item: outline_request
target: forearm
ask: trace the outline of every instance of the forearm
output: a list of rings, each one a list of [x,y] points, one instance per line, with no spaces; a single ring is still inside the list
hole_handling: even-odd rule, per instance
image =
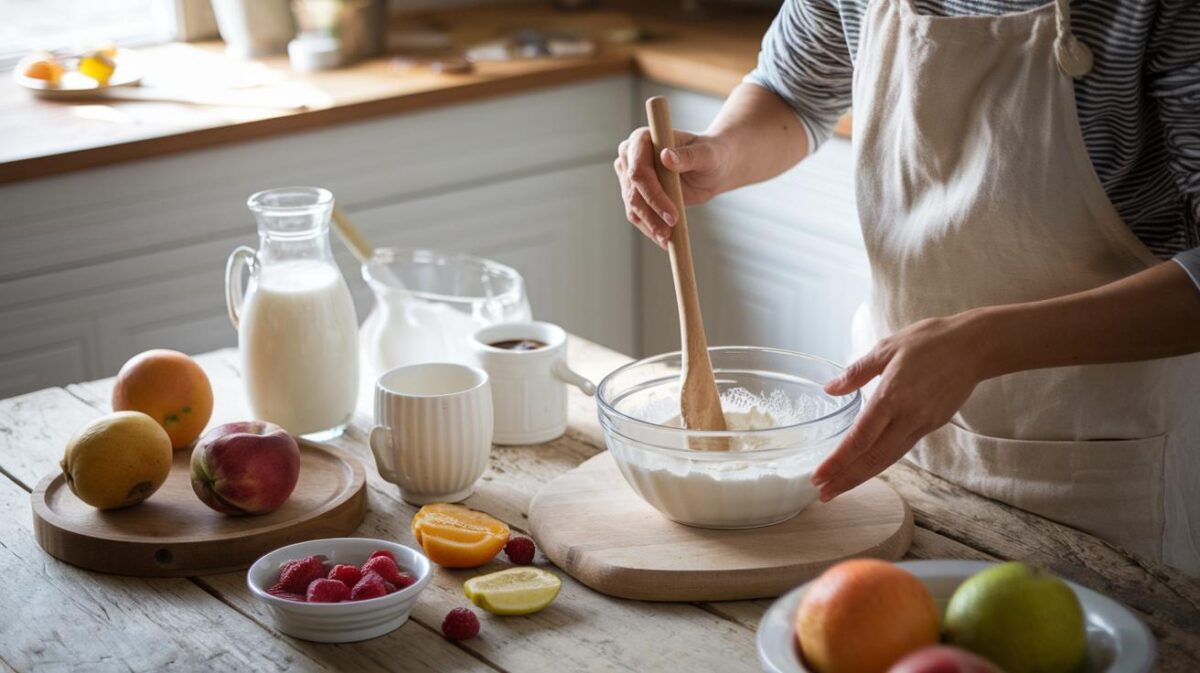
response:
[[[1200,293],[1188,275],[1176,263],[1163,263],[1121,280],[1087,291],[1042,301],[977,309],[960,316],[978,336],[979,346],[983,351],[977,361],[984,363],[981,379],[1012,372],[1049,367],[1134,361],[1181,355],[1200,351]]]
[[[719,191],[726,191],[774,177],[794,166],[809,152],[807,136],[794,111],[780,98],[769,90],[755,84],[743,83],[736,88],[726,101],[705,134],[726,148],[728,167]]]

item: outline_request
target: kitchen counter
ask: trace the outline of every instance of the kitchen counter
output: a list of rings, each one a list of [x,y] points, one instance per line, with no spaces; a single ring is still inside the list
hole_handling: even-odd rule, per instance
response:
[[[595,34],[636,27],[646,38],[630,45],[604,44],[594,57],[480,63],[470,74],[438,74],[421,67],[398,71],[386,58],[373,59],[348,68],[309,74],[292,73],[285,56],[245,64],[225,58],[220,42],[164,45],[141,50],[149,73],[216,73],[221,77],[266,82],[303,98],[309,106],[301,111],[206,106],[142,101],[49,102],[36,99],[5,76],[0,84],[0,184],[317,128],[386,115],[470,101],[624,73],[640,73],[656,82],[725,97],[755,65],[760,38],[771,20],[769,11],[711,11],[700,18],[677,15],[674,3],[607,2],[601,11],[559,12],[539,2],[450,10],[397,17],[394,30],[437,28],[448,33],[456,45],[471,45],[521,26]],[[848,120],[844,120],[840,132],[848,132]]]
[[[565,575],[561,595],[549,609],[528,618],[498,618],[484,614],[481,636],[454,644],[443,639],[438,628],[448,609],[465,605],[460,584],[477,572],[438,569],[407,625],[381,638],[348,645],[321,645],[285,638],[272,629],[261,604],[249,595],[243,572],[174,579],[142,579],[92,574],[59,562],[43,553],[33,538],[29,492],[42,476],[54,471],[66,441],[80,425],[109,410],[112,378],[40,391],[0,402],[0,582],[0,611],[19,616],[0,625],[0,663],[19,671],[44,667],[156,670],[167,668],[342,670],[470,670],[524,673],[613,670],[660,671],[758,671],[753,634],[770,600],[685,604],[643,603],[602,597]],[[883,476],[909,502],[917,526],[909,558],[1018,559],[1100,591],[1130,606],[1148,623],[1158,640],[1160,671],[1200,671],[1200,585],[1171,570],[1139,560],[1091,536],[973,494],[908,465],[900,463]],[[494,448],[489,468],[466,505],[489,512],[524,532],[530,500],[542,485],[604,449],[593,400],[571,389],[569,433],[560,439],[538,446]],[[349,432],[335,443],[364,462],[369,476],[369,512],[358,534],[414,544],[408,524],[416,509],[400,500],[395,487],[379,479],[365,443],[370,403],[363,402]],[[197,357],[212,381],[216,402],[213,424],[249,417],[239,378],[237,351],[222,350]],[[574,337],[569,344],[572,366],[595,381],[629,358]],[[484,571],[507,566],[494,561]]]

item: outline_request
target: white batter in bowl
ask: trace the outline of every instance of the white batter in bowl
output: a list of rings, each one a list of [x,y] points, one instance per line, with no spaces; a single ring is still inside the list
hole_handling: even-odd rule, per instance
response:
[[[797,352],[751,347],[716,347],[709,350],[729,430],[722,432],[697,431],[679,427],[680,352],[643,359],[615,370],[601,382],[597,394],[600,421],[608,447],[630,486],[647,502],[669,518],[683,524],[712,528],[747,528],[771,525],[792,518],[817,498],[817,490],[810,482],[812,473],[851,427],[862,405],[858,393],[837,397],[824,394],[823,385],[843,370],[838,364]],[[729,450],[695,450],[704,446],[720,446]]]

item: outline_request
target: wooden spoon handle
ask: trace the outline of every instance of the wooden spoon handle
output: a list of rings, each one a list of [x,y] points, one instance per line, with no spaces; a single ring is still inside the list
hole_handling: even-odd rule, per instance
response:
[[[667,245],[675,286],[681,333],[683,369],[683,383],[681,391],[681,414],[686,427],[707,430],[726,430],[725,422],[708,352],[692,259],[680,176],[663,165],[661,155],[663,149],[675,147],[675,142],[667,98],[656,96],[647,100],[646,109],[654,151],[654,162],[657,176],[665,191],[676,207],[678,219]]]

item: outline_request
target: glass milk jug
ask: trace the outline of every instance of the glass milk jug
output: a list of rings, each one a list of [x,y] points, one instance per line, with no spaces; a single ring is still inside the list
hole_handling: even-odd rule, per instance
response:
[[[258,250],[243,246],[233,251],[226,266],[226,299],[231,321],[237,330],[244,383],[253,418],[278,424],[291,433],[319,441],[340,435],[351,418],[357,402],[358,378],[357,322],[351,294],[332,256],[328,232],[334,200],[329,190],[308,187],[289,187],[258,192],[250,197],[247,205],[256,218],[260,241]],[[250,277],[243,292],[243,279],[247,269]]]

